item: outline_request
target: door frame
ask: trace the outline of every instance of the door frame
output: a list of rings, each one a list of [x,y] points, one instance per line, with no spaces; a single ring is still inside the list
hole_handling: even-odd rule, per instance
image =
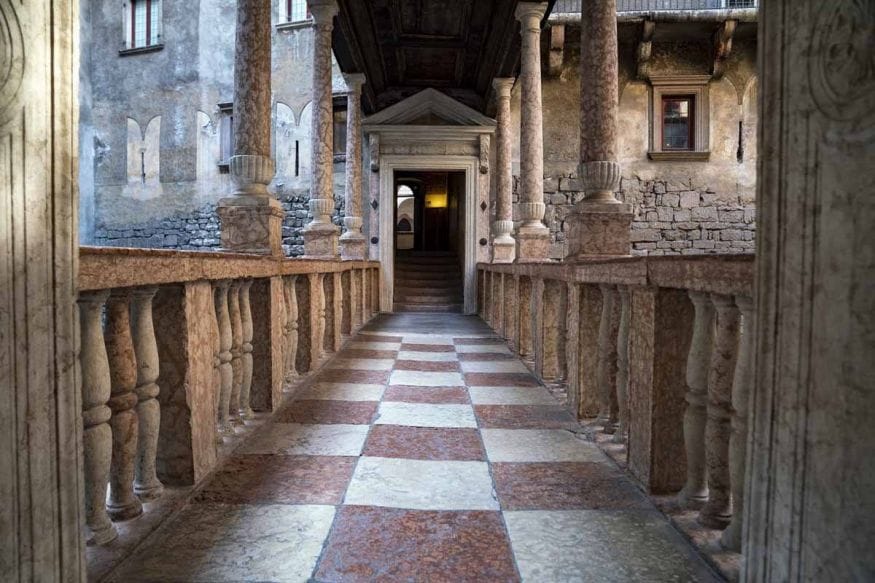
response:
[[[394,176],[396,170],[421,171],[461,171],[465,173],[464,228],[463,274],[464,302],[463,313],[468,314],[475,314],[477,309],[476,247],[477,203],[479,199],[479,181],[477,177],[479,158],[475,156],[431,155],[380,155],[380,189],[379,213],[380,225],[379,231],[382,235],[379,242],[381,270],[381,312],[392,313],[394,310],[394,271],[395,249],[394,227],[395,203]]]

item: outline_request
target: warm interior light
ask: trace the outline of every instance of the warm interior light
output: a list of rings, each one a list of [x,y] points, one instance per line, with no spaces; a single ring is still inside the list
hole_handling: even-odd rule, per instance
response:
[[[430,193],[426,195],[426,208],[446,208],[448,205],[448,200],[447,193]]]

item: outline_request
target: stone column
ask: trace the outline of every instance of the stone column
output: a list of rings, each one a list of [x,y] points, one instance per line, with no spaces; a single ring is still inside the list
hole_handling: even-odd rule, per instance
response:
[[[216,287],[211,284],[211,312],[209,315],[212,339],[213,361],[213,372],[212,379],[215,403],[214,414],[217,423],[220,416],[221,408],[222,377],[221,340],[221,336],[218,318],[218,307],[216,299]],[[217,430],[217,441],[221,444],[221,433]]]
[[[630,314],[631,310],[630,291],[628,286],[621,284],[618,288],[620,304],[620,313],[617,340],[617,358],[616,395],[618,406],[618,429],[614,436],[613,441],[617,443],[625,443],[629,428],[630,407],[629,398],[629,380],[630,376],[629,365]]]
[[[364,74],[351,74],[343,76],[349,91],[347,95],[347,135],[345,198],[345,211],[344,224],[347,231],[340,237],[341,257],[346,260],[364,260],[366,252],[366,241],[362,231],[362,142],[361,119],[361,88],[365,81]]]
[[[309,286],[310,355],[310,371],[315,370],[318,366],[324,352],[325,316],[325,301],[323,284],[324,282],[324,274],[318,273],[307,274]]]
[[[729,448],[730,480],[733,512],[731,521],[721,537],[721,543],[724,548],[737,552],[741,549],[747,455],[748,422],[750,395],[753,381],[754,321],[754,304],[752,298],[745,296],[736,296],[735,301],[742,314],[742,324],[741,337],[732,388],[732,432]]]
[[[716,332],[714,346],[711,357],[708,381],[707,421],[705,431],[705,448],[709,497],[700,514],[700,523],[713,528],[726,528],[732,515],[730,493],[729,452],[732,383],[737,360],[740,316],[733,297],[720,294],[711,294],[716,310]]]
[[[112,459],[109,484],[110,488],[107,507],[110,517],[114,520],[128,520],[142,514],[142,505],[133,490],[138,435],[137,398],[135,391],[137,383],[137,368],[130,324],[130,296],[128,291],[112,292],[107,302],[107,321],[105,343],[110,366],[111,394],[108,404],[113,413],[110,422],[112,430]]]
[[[708,372],[714,340],[714,308],[707,293],[690,291],[689,295],[695,310],[693,334],[688,357],[686,374],[687,386],[686,400],[687,404],[683,419],[685,448],[687,465],[687,479],[684,487],[678,495],[678,501],[683,506],[694,508],[700,506],[708,499],[708,489],[706,480],[705,447],[706,404],[708,387]]]
[[[281,233],[283,214],[282,205],[269,194],[267,187],[275,173],[275,162],[270,156],[271,131],[271,3],[267,0],[238,0],[235,61],[234,128],[234,155],[230,160],[230,171],[234,189],[233,196],[220,200],[218,211],[221,222],[222,247],[229,251],[282,256]]]
[[[117,532],[107,513],[105,504],[107,485],[109,480],[112,451],[112,433],[108,422],[111,417],[111,411],[107,404],[111,391],[110,373],[101,321],[102,307],[110,292],[82,293],[79,298],[81,339],[80,361],[82,381],[83,443],[86,524],[90,533],[88,544],[104,545],[117,537]]]
[[[159,392],[157,381],[159,374],[159,358],[153,322],[152,303],[158,288],[151,287],[138,289],[132,292],[132,332],[137,365],[137,385],[136,390],[138,401],[136,409],[138,418],[138,446],[135,470],[135,491],[141,501],[149,501],[157,499],[163,491],[163,486],[156,474],[156,461],[161,414],[160,405],[157,399]]]
[[[547,8],[547,3],[520,2],[515,14],[521,25],[522,46],[520,79],[521,83],[521,156],[520,201],[518,205],[519,217],[523,222],[517,232],[517,249],[516,258],[517,262],[537,262],[546,260],[549,252],[550,236],[548,228],[543,223],[545,208],[543,190],[543,123],[541,77],[540,38],[541,21]]]
[[[242,374],[240,398],[240,414],[243,419],[250,419],[254,417],[254,412],[250,405],[250,394],[253,376],[253,323],[250,299],[250,290],[253,284],[253,280],[246,280],[241,283],[239,291],[240,310],[242,329],[242,345],[241,350]]]
[[[496,219],[493,225],[493,263],[512,263],[516,255],[516,242],[512,235],[513,230],[512,185],[513,181],[511,147],[512,133],[510,125],[510,108],[511,90],[515,80],[511,78],[498,78],[493,81],[497,101],[496,158],[496,169],[494,174],[496,183]]]
[[[313,23],[313,59],[311,149],[311,168],[312,174],[309,206],[313,219],[304,229],[305,257],[336,259],[338,255],[338,227],[332,223],[331,216],[335,208],[333,182],[333,122],[332,81],[332,40],[333,20],[338,11],[336,0],[307,0]]]
[[[230,422],[230,407],[233,382],[232,352],[233,336],[230,315],[228,305],[228,298],[230,281],[220,281],[216,286],[217,298],[216,307],[220,338],[220,350],[219,357],[221,362],[220,366],[221,384],[219,399],[219,431],[221,435],[228,436],[234,435]]]
[[[579,173],[586,195],[585,199],[578,203],[569,219],[569,258],[576,259],[605,256],[623,256],[631,254],[630,229],[633,215],[631,205],[619,202],[613,193],[619,189],[621,176],[618,161],[617,118],[619,94],[618,89],[618,54],[616,0],[583,1],[581,20],[581,61],[580,160]]]

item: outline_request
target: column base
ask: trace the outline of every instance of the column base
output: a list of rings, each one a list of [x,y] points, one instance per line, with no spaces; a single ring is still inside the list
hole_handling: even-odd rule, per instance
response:
[[[513,237],[507,236],[503,238],[496,238],[493,242],[492,263],[496,264],[509,263],[513,263],[516,257],[516,250],[517,242]]]
[[[338,242],[339,227],[331,223],[311,223],[304,228],[303,233],[305,253],[303,257],[308,258],[335,260],[339,258]]]
[[[521,227],[516,234],[516,263],[531,263],[544,262],[548,261],[550,242],[550,235],[549,231],[546,227],[538,228],[531,228]]]
[[[365,260],[367,251],[367,246],[365,238],[360,233],[358,237],[346,237],[348,233],[340,237],[340,252],[342,260],[352,260],[361,261]]]
[[[279,257],[283,256],[281,235],[284,212],[280,202],[270,197],[240,196],[220,200],[217,211],[221,225],[221,242],[223,251],[269,255]]]
[[[631,252],[630,230],[634,214],[631,205],[623,203],[582,202],[577,205],[574,211],[566,220],[569,228],[568,243],[568,260],[580,260],[629,256]]]

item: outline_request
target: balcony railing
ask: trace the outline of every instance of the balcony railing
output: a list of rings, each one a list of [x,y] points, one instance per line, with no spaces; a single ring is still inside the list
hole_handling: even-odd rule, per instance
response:
[[[758,0],[618,0],[617,5],[618,12],[642,12],[665,11],[747,9],[758,7]],[[551,14],[579,14],[581,10],[581,0],[557,0]]]
[[[740,549],[749,393],[752,382],[754,256],[632,258],[572,264],[479,264],[479,314],[545,382],[565,390],[567,406],[595,431],[596,439],[611,449],[645,490],[654,495],[674,495],[675,507],[699,509],[701,524],[724,529],[721,540],[727,549]]]
[[[221,453],[234,446],[252,423],[254,412],[273,412],[284,401],[284,393],[317,367],[326,355],[340,349],[342,338],[363,326],[378,310],[378,264],[370,262],[273,259],[248,255],[117,248],[81,248],[79,290],[86,520],[91,548],[99,548],[117,537],[116,523],[139,516],[161,497],[165,486],[194,486],[216,467]]]

